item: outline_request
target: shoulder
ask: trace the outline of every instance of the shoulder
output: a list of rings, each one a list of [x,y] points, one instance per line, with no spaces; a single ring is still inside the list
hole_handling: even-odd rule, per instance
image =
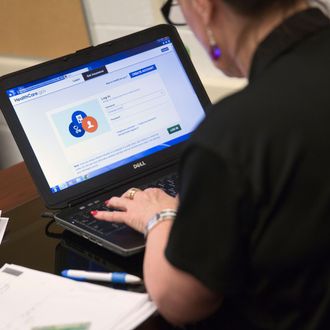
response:
[[[267,67],[242,90],[222,100],[214,105],[198,128],[192,136],[191,143],[202,145],[212,150],[226,159],[230,157],[242,157],[247,158],[259,150],[269,150],[269,145],[278,149],[290,148],[290,145],[303,144],[307,139],[314,140],[318,131],[326,131],[326,124],[330,119],[329,105],[330,67],[330,41],[330,29],[328,28],[305,40],[277,58]]]
[[[246,141],[271,136],[275,137],[292,133],[292,127],[303,129],[310,125],[310,118],[317,112],[321,113],[318,120],[322,123],[325,116],[329,116],[329,96],[328,87],[330,83],[330,41],[330,29],[327,29],[310,38],[276,60],[242,90],[222,100],[214,105],[194,135],[193,139],[207,144],[229,139],[233,139]]]
[[[266,126],[272,126],[269,120],[268,105],[268,96],[261,97],[256,86],[249,85],[239,92],[224,99],[214,105],[193,135],[191,140],[191,144],[196,144],[218,153],[220,149],[225,153],[243,147],[244,142],[252,141],[255,137],[268,131]]]

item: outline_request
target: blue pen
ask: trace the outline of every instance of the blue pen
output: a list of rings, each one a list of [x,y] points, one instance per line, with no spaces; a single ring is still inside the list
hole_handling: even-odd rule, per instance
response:
[[[96,272],[86,271],[80,270],[68,269],[61,272],[62,276],[72,279],[79,280],[105,281],[108,282],[126,284],[139,284],[142,282],[141,278],[134,275],[128,274],[124,272],[114,272],[110,273],[104,272]]]

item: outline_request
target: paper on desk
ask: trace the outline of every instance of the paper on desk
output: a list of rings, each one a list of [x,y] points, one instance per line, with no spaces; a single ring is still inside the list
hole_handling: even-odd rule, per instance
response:
[[[9,218],[7,218],[1,217],[1,215],[2,211],[0,209],[0,245],[1,243],[3,238],[7,225]]]
[[[147,294],[136,293],[118,290],[98,285],[75,281],[50,274],[11,264],[5,264],[0,270],[0,329],[12,330],[16,329],[22,330],[36,327],[59,326],[67,324],[90,324],[89,330],[100,329],[126,330],[133,329],[151,315],[156,309],[155,305],[150,301]]]

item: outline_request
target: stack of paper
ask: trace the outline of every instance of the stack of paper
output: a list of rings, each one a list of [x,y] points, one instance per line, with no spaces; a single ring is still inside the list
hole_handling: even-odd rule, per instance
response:
[[[1,244],[6,228],[9,218],[7,218],[1,217],[1,215],[2,211],[0,210],[0,244]]]
[[[12,330],[17,329],[22,330],[75,329],[84,330],[101,329],[126,330],[133,329],[155,312],[156,307],[149,299],[147,294],[137,293],[113,289],[98,285],[82,282],[78,282],[55,275],[34,270],[12,264],[5,264],[0,270],[0,329]]]

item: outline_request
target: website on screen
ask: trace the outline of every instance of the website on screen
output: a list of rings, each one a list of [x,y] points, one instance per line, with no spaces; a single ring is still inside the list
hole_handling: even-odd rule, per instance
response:
[[[19,118],[52,192],[57,192],[123,165],[131,162],[178,143],[188,138],[190,133],[203,118],[204,112],[169,38],[163,38],[136,51],[121,53],[51,77],[9,90],[7,94]]]

